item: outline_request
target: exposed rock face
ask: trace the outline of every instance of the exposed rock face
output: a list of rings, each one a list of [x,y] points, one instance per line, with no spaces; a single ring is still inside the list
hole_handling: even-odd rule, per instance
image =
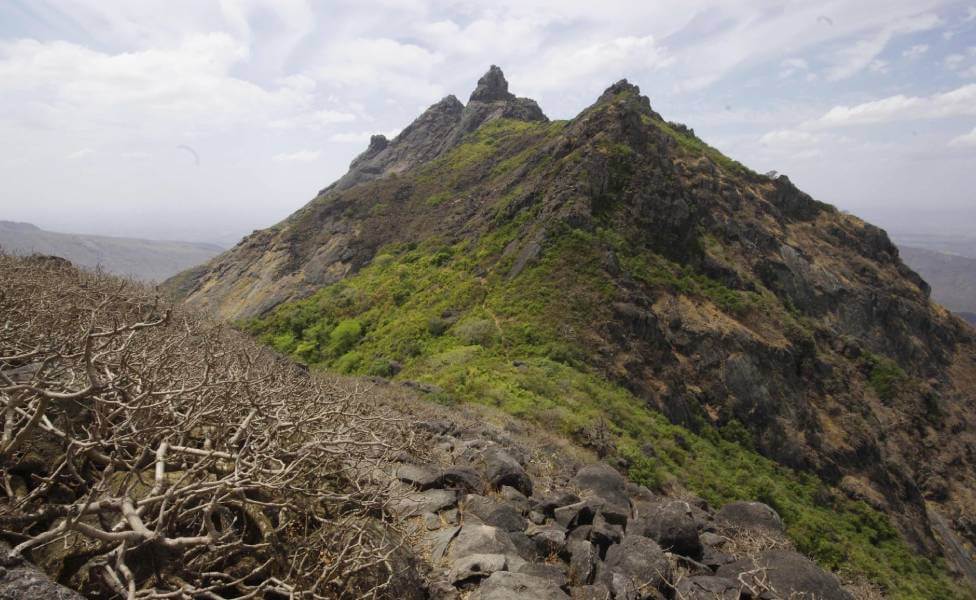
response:
[[[390,143],[374,140],[349,173],[282,224],[255,233],[207,265],[170,283],[192,304],[227,320],[251,317],[358,273],[386,244],[477,243],[506,226],[515,232],[508,243],[476,267],[487,282],[520,282],[533,267],[550,259],[568,232],[595,241],[603,261],[589,272],[606,294],[580,314],[562,342],[583,352],[587,366],[687,428],[742,426],[747,443],[762,454],[792,468],[807,471],[891,516],[910,543],[928,555],[940,552],[929,525],[928,509],[944,513],[955,531],[976,544],[976,332],[930,300],[928,286],[902,262],[885,232],[809,197],[785,177],[771,178],[753,173],[708,148],[690,129],[665,122],[632,84],[620,80],[576,118],[552,128],[533,102],[513,97],[498,69],[490,70],[466,106],[451,96],[434,105]],[[570,508],[560,503],[559,525],[591,527],[597,547],[620,542],[622,506],[605,490],[580,500],[591,504]],[[507,125],[510,135],[490,135],[493,125]]]
[[[515,100],[515,96],[508,91],[508,84],[500,68],[496,65],[492,65],[487,73],[480,78],[474,91],[470,97],[470,101],[487,102]]]

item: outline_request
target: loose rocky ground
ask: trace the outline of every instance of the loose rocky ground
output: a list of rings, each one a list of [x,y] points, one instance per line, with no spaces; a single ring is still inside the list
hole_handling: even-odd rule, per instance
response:
[[[629,482],[610,465],[572,451],[553,438],[541,438],[510,420],[506,429],[486,424],[476,415],[428,418],[416,424],[424,439],[418,446],[431,449],[424,457],[406,456],[391,469],[410,492],[398,502],[397,511],[418,529],[418,545],[427,562],[430,599],[443,600],[573,599],[580,600],[673,598],[677,600],[813,598],[824,600],[883,597],[867,586],[845,585],[792,548],[785,536],[782,520],[770,506],[757,502],[735,502],[716,509],[703,500],[676,489],[673,495],[661,495]]]

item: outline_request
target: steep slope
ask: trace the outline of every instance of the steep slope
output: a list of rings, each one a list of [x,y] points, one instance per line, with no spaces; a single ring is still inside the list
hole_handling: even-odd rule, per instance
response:
[[[62,257],[77,265],[92,268],[99,267],[110,273],[134,278],[144,281],[161,281],[188,268],[201,264],[220,253],[224,249],[214,244],[152,240],[52,232],[41,229],[31,224],[6,221],[0,221],[0,248],[7,252],[17,254],[28,254],[35,253]]]
[[[702,143],[689,128],[662,120],[635,86],[620,81],[571,122],[548,122],[532,102],[512,97],[499,71],[491,69],[465,107],[451,96],[433,106],[393,141],[377,137],[345,176],[284,222],[248,237],[229,252],[168,282],[188,303],[244,324],[276,348],[310,364],[418,381],[436,400],[488,403],[567,435],[617,460],[635,480],[661,487],[680,482],[713,502],[761,496],[781,511],[796,544],[833,569],[843,566],[880,582],[896,597],[927,597],[938,568],[912,554],[880,515],[891,517],[911,547],[931,557],[940,553],[927,511],[938,511],[969,544],[976,541],[976,410],[972,392],[976,374],[973,331],[929,299],[928,285],[903,264],[885,232],[799,192],[786,178],[761,177]]]
[[[759,502],[732,503],[715,511],[685,492],[666,497],[634,484],[587,452],[487,407],[438,407],[396,383],[309,373],[236,332],[162,301],[154,290],[48,256],[11,257],[0,253],[0,311],[7,325],[0,329],[0,403],[17,407],[0,442],[0,554],[0,598],[11,600],[158,598],[443,600],[503,598],[636,598],[636,585],[646,588],[641,597],[707,598],[715,588],[736,599],[740,589],[832,600],[876,598],[863,582],[838,580],[792,549],[777,511]]]
[[[976,313],[976,259],[916,247],[899,245],[900,253],[905,263],[915,270],[931,285],[933,298],[947,308],[958,313]]]

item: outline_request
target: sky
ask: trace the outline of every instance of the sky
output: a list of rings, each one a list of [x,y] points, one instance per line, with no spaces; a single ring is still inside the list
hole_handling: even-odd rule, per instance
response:
[[[806,192],[895,232],[966,234],[976,222],[976,1],[906,0],[728,0],[724,1],[436,0],[325,1],[285,0],[0,0],[0,219],[24,221],[58,231],[234,244],[242,235],[282,220],[343,173],[374,132],[393,136],[429,105],[452,93],[464,102],[490,64],[501,65],[515,94],[536,99],[550,118],[572,118],[621,77],[637,84],[664,118],[688,124],[704,140],[755,170],[785,173]]]

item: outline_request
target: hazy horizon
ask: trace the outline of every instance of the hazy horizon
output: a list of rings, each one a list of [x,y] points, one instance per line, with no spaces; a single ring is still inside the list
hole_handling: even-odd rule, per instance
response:
[[[374,133],[393,135],[431,104],[450,93],[465,101],[490,63],[503,67],[514,93],[536,99],[551,119],[571,118],[620,77],[637,84],[666,119],[687,123],[706,141],[755,170],[783,172],[808,193],[894,232],[965,235],[976,221],[973,197],[976,155],[976,7],[971,2],[921,1],[808,3],[747,1],[732,7],[704,2],[664,2],[638,7],[625,2],[500,2],[488,7],[468,2],[381,2],[375,3],[231,0],[218,3],[69,1],[7,2],[0,9],[0,130],[7,142],[0,151],[0,173],[8,183],[0,196],[0,219],[29,222],[50,231],[232,244],[244,234],[282,220],[342,174]]]

